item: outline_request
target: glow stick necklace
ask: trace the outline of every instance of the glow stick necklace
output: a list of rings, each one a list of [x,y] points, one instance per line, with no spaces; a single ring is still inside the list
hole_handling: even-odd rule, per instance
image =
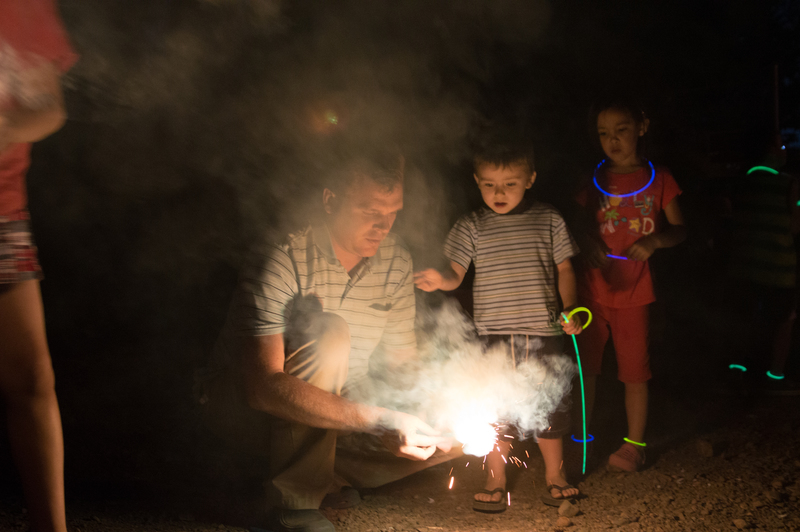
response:
[[[583,461],[582,474],[585,474],[586,470],[587,448],[587,435],[586,414],[585,391],[582,371],[582,367],[576,337],[572,334],[572,338],[576,354],[579,372],[581,389],[582,408],[583,420]],[[567,314],[561,314],[567,324],[570,318],[577,312],[587,312],[588,318],[586,322],[583,326],[584,330],[592,322],[592,313],[587,307],[576,307]]]
[[[637,195],[647,189],[654,181],[656,173],[652,162],[648,161],[651,171],[651,175],[650,179],[646,185],[640,189],[626,194],[613,194],[602,189],[599,184],[597,178],[597,172],[607,160],[603,159],[598,165],[593,175],[593,181],[596,188],[605,195],[610,197],[623,198]]]

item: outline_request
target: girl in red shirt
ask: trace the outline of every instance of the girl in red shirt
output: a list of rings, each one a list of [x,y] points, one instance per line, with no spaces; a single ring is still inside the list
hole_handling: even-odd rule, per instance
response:
[[[53,0],[1,0],[0,5],[0,398],[5,406],[11,446],[22,481],[32,532],[66,532],[63,469],[64,453],[60,414],[55,391],[53,370],[47,342],[39,281],[41,274],[30,231],[24,180],[29,164],[31,143],[43,139],[60,128],[66,118],[59,78],[76,59],[61,24]]]
[[[592,182],[576,197],[585,212],[582,248],[585,267],[579,278],[579,293],[595,320],[592,327],[586,328],[579,340],[584,370],[587,410],[589,417],[593,406],[596,378],[600,372],[603,349],[611,333],[619,367],[618,378],[625,384],[625,407],[629,430],[620,449],[609,457],[608,468],[634,472],[644,463],[645,433],[648,405],[648,381],[651,377],[648,352],[649,304],[655,300],[648,259],[657,249],[675,246],[686,238],[686,230],[677,197],[681,192],[667,168],[655,166],[643,156],[643,138],[649,129],[649,121],[640,107],[618,99],[598,106],[594,112],[599,140],[606,158],[596,169]]]

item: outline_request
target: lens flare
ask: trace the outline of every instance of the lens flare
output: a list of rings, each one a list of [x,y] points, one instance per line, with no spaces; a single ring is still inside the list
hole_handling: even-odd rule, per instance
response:
[[[456,439],[463,444],[463,453],[476,456],[483,456],[491,452],[496,443],[497,432],[493,424],[497,421],[495,416],[485,409],[472,407],[465,407],[460,413],[453,426],[453,431]]]

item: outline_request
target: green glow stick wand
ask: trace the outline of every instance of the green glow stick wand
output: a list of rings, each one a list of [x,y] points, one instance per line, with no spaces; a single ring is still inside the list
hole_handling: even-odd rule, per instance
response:
[[[587,436],[586,413],[585,392],[582,368],[577,341],[575,335],[571,334],[576,354],[579,371],[581,390],[582,409],[583,419],[583,461],[582,474],[586,473],[587,447]],[[561,314],[567,324],[569,320],[576,312],[585,312],[589,315],[586,322],[583,326],[584,330],[592,322],[592,313],[587,307],[576,307],[567,314],[563,313]]]

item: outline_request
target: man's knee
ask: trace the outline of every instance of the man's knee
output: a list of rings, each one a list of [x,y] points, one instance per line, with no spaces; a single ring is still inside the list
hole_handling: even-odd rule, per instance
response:
[[[295,350],[287,352],[285,367],[286,372],[329,392],[339,394],[346,379],[350,352],[350,337],[349,328],[344,319],[337,315],[325,312],[318,312],[308,323],[301,338],[296,337],[287,342],[287,346],[292,346]]]
[[[345,320],[342,317],[332,313],[324,312],[320,314],[317,341],[319,350],[325,353],[332,358],[349,360],[351,341],[349,327]]]

